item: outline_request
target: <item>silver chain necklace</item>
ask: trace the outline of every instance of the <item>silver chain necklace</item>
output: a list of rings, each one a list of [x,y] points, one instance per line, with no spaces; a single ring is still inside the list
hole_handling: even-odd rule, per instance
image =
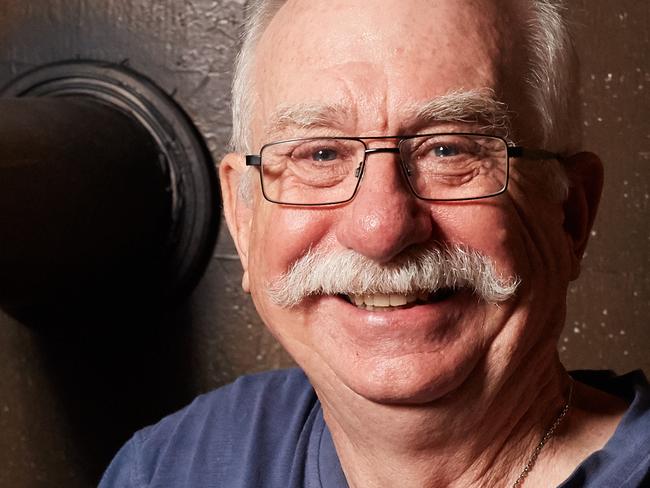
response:
[[[533,451],[522,471],[512,486],[512,488],[517,488],[521,486],[528,475],[533,468],[540,453],[546,444],[553,436],[555,432],[567,414],[570,408],[573,392],[573,387],[574,385],[573,380],[571,380],[568,399],[560,412],[550,427],[545,433],[540,441]]]

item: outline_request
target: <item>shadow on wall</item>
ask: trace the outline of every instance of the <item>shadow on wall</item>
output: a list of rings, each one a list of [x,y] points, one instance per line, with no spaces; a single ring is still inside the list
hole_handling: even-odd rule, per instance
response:
[[[101,309],[73,306],[70,311],[49,312],[19,317],[20,322],[32,330],[35,350],[47,383],[55,394],[61,416],[59,423],[66,428],[66,441],[71,448],[70,453],[78,459],[74,469],[78,469],[79,486],[94,486],[117,449],[138,429],[154,422],[191,401],[195,393],[188,388],[187,379],[191,374],[188,344],[189,331],[186,307],[182,306],[173,311],[161,309],[160,304],[140,304],[136,306],[113,306],[109,314]],[[33,448],[37,448],[38,439],[32,439]]]

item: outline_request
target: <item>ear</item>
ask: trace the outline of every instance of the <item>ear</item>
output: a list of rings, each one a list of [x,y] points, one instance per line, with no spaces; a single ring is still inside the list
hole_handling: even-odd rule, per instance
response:
[[[224,214],[226,222],[234,242],[243,268],[242,287],[245,292],[249,292],[248,257],[249,242],[252,216],[252,201],[244,201],[239,190],[242,179],[247,177],[244,156],[234,153],[229,153],[222,159],[219,169]]]
[[[595,154],[587,152],[580,152],[565,160],[565,166],[570,182],[568,198],[564,203],[564,227],[572,253],[571,277],[572,281],[579,276],[581,262],[595,218],[601,194],[603,183],[603,167],[601,161]]]

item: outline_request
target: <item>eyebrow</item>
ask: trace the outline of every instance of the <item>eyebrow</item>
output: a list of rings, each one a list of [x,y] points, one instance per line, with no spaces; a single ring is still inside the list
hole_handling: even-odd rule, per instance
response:
[[[452,123],[471,124],[477,130],[488,133],[494,133],[507,137],[511,128],[511,116],[506,104],[496,99],[493,90],[485,89],[483,90],[463,90],[453,91],[424,102],[413,103],[403,109],[406,121],[404,125],[407,130],[416,131],[428,126],[444,123]],[[299,103],[301,104],[280,106],[270,117],[265,132],[269,136],[280,134],[289,129],[299,130],[324,129],[330,131],[343,128],[353,115],[349,105],[337,104],[321,104]]]
[[[481,132],[496,133],[505,137],[511,132],[511,113],[505,103],[497,99],[493,90],[489,89],[479,90],[453,91],[423,103],[414,104],[406,110],[412,114],[408,117],[413,125],[420,126],[443,122],[451,122],[474,125]]]
[[[298,129],[305,130],[321,128],[326,129],[341,127],[351,118],[350,108],[340,104],[315,104],[302,103],[294,105],[289,105],[281,106],[271,114],[264,132],[268,135],[280,133],[288,129]]]

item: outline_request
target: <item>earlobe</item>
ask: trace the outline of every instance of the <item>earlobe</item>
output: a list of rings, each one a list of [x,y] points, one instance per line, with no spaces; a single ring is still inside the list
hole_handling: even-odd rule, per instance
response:
[[[580,273],[580,265],[590,234],[595,218],[601,194],[603,182],[603,167],[600,160],[595,154],[587,152],[580,152],[565,160],[565,166],[569,180],[569,193],[564,205],[564,227],[571,249],[571,280],[576,279]]]
[[[222,159],[219,169],[224,215],[228,227],[235,244],[243,268],[242,287],[245,292],[249,292],[248,263],[248,251],[252,213],[251,202],[243,202],[239,189],[242,179],[246,177],[245,173],[246,169],[243,156],[235,153],[229,153]]]

